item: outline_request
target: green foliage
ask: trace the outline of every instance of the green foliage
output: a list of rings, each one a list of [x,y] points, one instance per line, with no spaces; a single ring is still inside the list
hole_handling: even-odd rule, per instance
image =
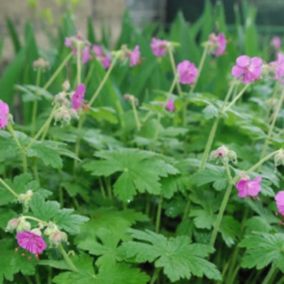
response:
[[[271,264],[276,266],[280,271],[284,272],[284,267],[283,265],[284,261],[283,242],[284,238],[283,234],[279,233],[275,234],[264,233],[260,233],[256,234],[253,234],[246,236],[239,246],[246,248],[246,252],[243,258],[242,263],[243,268],[251,268],[256,267],[257,269],[261,269]]]
[[[116,181],[114,185],[114,192],[119,199],[125,202],[132,200],[137,193],[142,193],[147,192],[151,194],[159,194],[161,191],[161,185],[160,181],[161,177],[166,177],[170,175],[178,174],[178,170],[170,164],[165,161],[162,156],[157,155],[153,152],[141,151],[134,149],[122,149],[114,151],[101,151],[96,153],[96,156],[102,160],[90,161],[85,164],[84,168],[92,173],[92,175],[99,176],[109,176],[117,172],[123,172]]]
[[[148,262],[154,262],[156,268],[162,268],[164,272],[171,281],[176,281],[183,278],[190,279],[192,275],[200,277],[205,276],[210,279],[221,280],[221,274],[214,265],[205,259],[213,250],[210,246],[196,243],[190,245],[190,238],[183,236],[172,238],[167,238],[162,235],[149,231],[130,230],[131,235],[134,240],[123,243],[122,249],[128,258],[134,258],[135,262],[141,263]]]

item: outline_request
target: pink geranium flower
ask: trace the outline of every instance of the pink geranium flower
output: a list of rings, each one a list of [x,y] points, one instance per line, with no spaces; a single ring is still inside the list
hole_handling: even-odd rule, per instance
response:
[[[170,112],[174,112],[175,110],[175,106],[174,101],[171,97],[170,99],[168,99],[167,103],[166,101],[165,109]]]
[[[212,33],[209,37],[209,42],[211,49],[211,53],[215,56],[217,57],[223,55],[226,49],[227,43],[227,41],[225,35],[222,33],[215,35],[217,34]]]
[[[101,63],[105,69],[108,69],[110,67],[111,63],[111,59],[110,55],[104,52],[103,48],[99,45],[95,44],[92,49],[96,57]]]
[[[85,46],[82,51],[82,63],[85,64],[91,59],[90,48],[89,46]]]
[[[279,191],[275,196],[275,200],[278,212],[283,216],[284,216],[284,191]]]
[[[73,95],[72,96],[71,100],[72,106],[73,109],[78,110],[83,106],[85,93],[86,89],[84,84],[79,84],[76,89]]]
[[[185,60],[183,61],[177,65],[177,70],[179,81],[182,84],[192,85],[193,84],[196,82],[198,75],[198,70],[194,64],[187,60]]]
[[[243,84],[248,84],[257,80],[260,78],[262,71],[262,67],[263,63],[261,58],[257,57],[254,57],[250,58],[249,56],[243,55],[238,57],[236,61],[236,65],[232,68],[232,76],[240,80]]]
[[[274,73],[274,76],[275,80],[276,80],[283,84],[284,82],[284,54],[278,52],[276,61],[271,62],[270,64]]]
[[[129,55],[129,63],[131,67],[133,67],[139,64],[140,62],[141,64],[141,57],[140,48],[137,44],[134,49],[131,52],[130,50],[128,57]]]
[[[152,52],[156,57],[161,57],[165,56],[167,52],[167,48],[169,44],[169,42],[168,41],[155,38],[153,38],[151,42],[151,46]]]
[[[22,248],[37,256],[43,253],[43,252],[47,247],[46,243],[43,238],[39,235],[31,231],[23,231],[17,233],[16,237],[18,245]]]
[[[257,176],[255,179],[250,179],[246,177],[242,178],[236,183],[236,187],[238,191],[238,195],[240,198],[251,197],[257,197],[261,190],[261,180],[262,180],[261,176]]]
[[[1,100],[0,101],[0,129],[1,129],[5,128],[8,124],[9,118],[9,107],[6,103]]]
[[[281,38],[278,36],[274,36],[271,41],[271,45],[277,50],[281,48]]]

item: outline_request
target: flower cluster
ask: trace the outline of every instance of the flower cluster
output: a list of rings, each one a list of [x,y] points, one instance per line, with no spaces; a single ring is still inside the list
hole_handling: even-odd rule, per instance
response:
[[[259,79],[262,73],[262,69],[263,63],[261,58],[257,57],[251,57],[244,55],[238,57],[236,61],[236,65],[232,68],[232,76],[236,78],[242,82],[242,83],[247,84],[251,83]]]
[[[238,196],[241,198],[250,197],[257,197],[261,190],[261,183],[262,179],[261,176],[258,176],[253,179],[248,178],[250,177],[244,176],[236,183],[236,188],[238,192]]]
[[[198,75],[198,70],[195,65],[191,62],[187,60],[184,60],[177,65],[177,75],[178,73],[179,82],[182,84],[188,85],[192,85],[196,82]]]
[[[105,52],[102,46],[95,44],[94,44],[92,48],[92,52],[93,51],[95,56],[97,59],[102,65],[105,69],[108,69],[110,67],[111,63],[111,57],[109,53]]]
[[[170,42],[156,38],[153,38],[151,42],[151,46],[152,52],[156,57],[161,57],[165,56],[170,45]]]
[[[54,102],[57,108],[57,110],[54,116],[56,122],[59,122],[63,124],[69,124],[73,118],[77,119],[78,117],[78,113],[84,106],[84,98],[86,90],[85,86],[84,84],[80,84],[76,87],[75,91],[71,92],[69,90],[70,86],[68,82],[63,83],[63,91],[59,93],[59,94],[55,96]]]
[[[277,54],[277,59],[274,61],[270,63],[270,67],[271,66],[274,73],[274,79],[283,84],[284,84],[284,54],[280,53]]]
[[[224,34],[223,33],[217,34],[214,33],[210,34],[208,43],[209,45],[209,50],[211,54],[217,57],[223,55],[226,49],[227,44],[227,40]]]

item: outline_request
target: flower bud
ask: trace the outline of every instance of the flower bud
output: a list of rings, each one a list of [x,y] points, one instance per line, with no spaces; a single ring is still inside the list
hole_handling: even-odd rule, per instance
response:
[[[276,167],[278,166],[282,166],[280,165],[284,166],[284,149],[280,149],[277,153],[274,158],[275,165]]]
[[[40,58],[38,59],[33,62],[33,66],[34,70],[40,70],[44,71],[48,69],[49,69],[50,65],[49,62],[42,58]]]
[[[45,235],[49,237],[49,240],[52,245],[57,246],[61,244],[63,242],[67,242],[68,236],[67,238],[67,234],[59,229],[55,223],[50,222],[44,232]]]
[[[27,231],[31,229],[31,225],[30,223],[26,221],[24,217],[17,217],[19,218],[14,218],[8,221],[8,223],[5,229],[6,232],[12,232],[16,230],[18,232],[23,231]]]
[[[70,82],[67,80],[65,80],[62,85],[63,90],[66,92],[70,89]]]
[[[227,160],[228,162],[232,161],[234,164],[237,160],[237,156],[235,152],[231,150],[227,147],[224,145],[221,146],[215,150],[211,152],[211,156],[210,154],[211,159],[216,160],[214,159]]]
[[[28,190],[26,193],[20,194],[19,195],[18,200],[21,204],[25,205],[29,205],[28,204],[30,201],[33,195],[33,191],[32,190]]]
[[[125,100],[131,102],[132,103],[133,101],[136,106],[140,103],[139,102],[138,99],[134,96],[130,94],[126,94],[123,96]]]

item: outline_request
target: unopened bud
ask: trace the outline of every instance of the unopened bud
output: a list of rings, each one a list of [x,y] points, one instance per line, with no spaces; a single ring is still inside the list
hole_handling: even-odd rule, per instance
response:
[[[19,195],[18,200],[21,204],[28,205],[28,204],[30,201],[33,195],[33,191],[32,190],[28,190],[26,193],[20,194]]]
[[[230,161],[235,162],[237,161],[237,156],[235,152],[231,150],[227,147],[224,145],[221,146],[215,150],[211,152],[211,156],[210,154],[211,159],[217,159]]]
[[[277,153],[274,158],[275,165],[278,166],[282,166],[280,165],[284,166],[284,149],[280,149]]]
[[[49,69],[50,65],[49,62],[42,58],[41,58],[37,59],[37,60],[33,62],[33,68],[36,70],[40,70],[44,71],[48,69]]]

